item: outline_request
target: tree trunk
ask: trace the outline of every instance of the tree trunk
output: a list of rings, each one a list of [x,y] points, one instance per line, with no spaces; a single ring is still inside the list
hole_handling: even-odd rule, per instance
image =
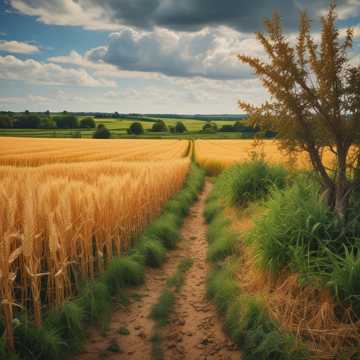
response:
[[[335,198],[334,211],[340,218],[344,219],[346,215],[346,211],[348,206],[348,200],[350,192],[349,190],[350,186],[349,182],[346,176],[346,151],[341,151],[341,149],[338,149],[337,159],[338,165],[337,170],[337,174],[335,180]]]

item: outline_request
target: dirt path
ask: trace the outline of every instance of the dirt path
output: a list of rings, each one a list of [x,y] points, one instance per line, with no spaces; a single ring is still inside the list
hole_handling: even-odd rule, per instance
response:
[[[211,186],[208,182],[199,199],[191,208],[188,216],[185,220],[181,231],[182,239],[178,244],[178,248],[174,251],[169,252],[168,259],[161,269],[146,269],[145,285],[131,291],[133,301],[129,304],[113,313],[109,330],[104,335],[97,329],[92,329],[88,336],[89,340],[83,352],[74,358],[83,360],[102,359],[119,359],[144,360],[151,359],[151,343],[150,339],[153,323],[149,316],[152,307],[156,302],[165,284],[167,278],[173,274],[179,261],[185,257],[194,259],[194,264],[187,273],[184,285],[176,301],[175,310],[171,317],[170,323],[163,331],[163,341],[162,345],[165,359],[188,359],[192,360],[209,359],[241,359],[240,354],[223,332],[221,323],[212,304],[207,303],[205,283],[207,271],[206,256],[207,249],[206,234],[206,226],[202,216],[205,200]]]
[[[164,339],[163,344],[165,359],[208,360],[222,359],[224,360],[241,359],[241,355],[237,348],[224,333],[221,320],[217,316],[215,308],[213,304],[208,302],[206,298],[206,278],[208,270],[206,260],[207,250],[206,229],[206,225],[202,216],[204,208],[204,202],[211,186],[207,184],[204,191],[199,200],[193,207],[182,231],[182,235],[184,239],[190,239],[187,243],[187,256],[195,261],[193,265],[187,273],[185,282],[179,295],[176,302],[175,310],[172,314],[170,324],[164,332],[168,334]]]

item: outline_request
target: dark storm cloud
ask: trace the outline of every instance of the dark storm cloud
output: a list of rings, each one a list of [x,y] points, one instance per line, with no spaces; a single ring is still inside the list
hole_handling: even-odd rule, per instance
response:
[[[98,13],[96,26],[89,21],[88,28],[101,28],[101,22],[109,22],[113,25],[126,25],[146,29],[150,29],[156,26],[164,27],[175,30],[188,31],[198,30],[204,27],[214,25],[225,25],[243,32],[252,32],[261,29],[264,17],[270,17],[274,9],[283,15],[284,27],[288,30],[296,29],[299,9],[307,8],[312,17],[317,18],[320,11],[326,9],[329,4],[329,0],[121,0],[78,0],[71,2],[63,0],[10,0],[10,4],[16,9],[29,15],[37,16],[46,23],[54,23],[66,25],[77,25],[86,26],[86,18],[94,20],[97,9]],[[360,5],[354,5],[354,0],[337,0],[339,8],[344,7],[352,8]],[[351,10],[347,15],[351,16]],[[110,27],[104,25],[105,29]]]

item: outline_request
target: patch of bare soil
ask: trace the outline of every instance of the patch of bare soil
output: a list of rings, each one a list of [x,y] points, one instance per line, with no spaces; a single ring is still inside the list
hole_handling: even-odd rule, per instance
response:
[[[202,216],[205,199],[209,192],[211,185],[207,183],[197,202],[191,208],[189,214],[185,220],[181,232],[182,238],[176,250],[170,252],[167,260],[161,269],[146,269],[145,285],[132,290],[131,303],[116,310],[112,316],[109,330],[103,335],[99,329],[92,329],[88,335],[88,342],[83,352],[74,357],[80,360],[105,359],[123,359],[140,360],[151,359],[151,333],[154,323],[149,317],[152,306],[156,303],[168,277],[173,274],[179,261],[184,258],[190,258],[194,261],[193,265],[187,273],[185,282],[177,298],[175,308],[168,326],[163,329],[163,341],[161,345],[163,349],[165,359],[197,359],[241,359],[240,353],[234,345],[223,332],[221,320],[217,316],[215,307],[206,300],[206,280],[207,270],[206,255],[207,251],[206,226]]]

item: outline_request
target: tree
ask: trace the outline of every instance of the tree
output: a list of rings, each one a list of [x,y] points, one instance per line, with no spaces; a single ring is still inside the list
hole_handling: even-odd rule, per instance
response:
[[[332,210],[341,218],[345,217],[350,195],[360,184],[360,111],[360,67],[350,66],[348,51],[352,47],[353,33],[349,28],[343,40],[336,26],[336,10],[334,2],[326,15],[321,18],[322,29],[319,45],[311,35],[310,21],[305,12],[301,12],[299,32],[295,46],[283,35],[280,17],[274,13],[272,20],[265,20],[267,34],[257,32],[257,38],[268,56],[268,62],[255,57],[239,55],[239,60],[251,66],[271,95],[271,100],[258,107],[241,101],[239,106],[250,115],[252,123],[266,129],[276,132],[282,148],[291,153],[305,151],[309,156],[312,166],[319,178],[324,191],[323,196]],[[334,158],[334,165],[329,169],[325,163],[323,155],[324,151],[330,152]]]
[[[87,117],[80,120],[80,128],[95,128],[96,126],[95,120],[91,117]]]
[[[153,125],[151,131],[156,132],[166,132],[168,131],[168,127],[167,126],[163,120],[157,120]]]
[[[203,126],[202,131],[205,132],[214,133],[218,131],[218,128],[216,123],[209,121],[207,121]]]
[[[17,128],[24,128],[33,129],[38,128],[40,127],[41,119],[38,115],[33,115],[29,114],[31,115],[21,115],[16,118],[14,122],[14,127]]]
[[[139,122],[133,122],[130,126],[128,130],[128,134],[130,134],[139,135],[144,133],[144,129],[141,123]]]
[[[77,117],[73,115],[69,114],[64,114],[66,115],[56,116],[54,119],[58,128],[78,128],[79,126],[79,121]]]
[[[96,139],[108,139],[111,137],[111,133],[110,132],[105,125],[101,124],[98,124],[97,128],[93,135],[93,138]]]
[[[182,133],[187,132],[187,129],[183,123],[184,122],[178,121],[175,126],[175,132],[178,133]]]
[[[14,120],[11,116],[4,114],[0,114],[0,128],[12,128],[14,124]]]
[[[49,117],[44,117],[40,119],[39,129],[40,128],[42,128],[53,129],[57,127],[56,124],[55,120]]]

